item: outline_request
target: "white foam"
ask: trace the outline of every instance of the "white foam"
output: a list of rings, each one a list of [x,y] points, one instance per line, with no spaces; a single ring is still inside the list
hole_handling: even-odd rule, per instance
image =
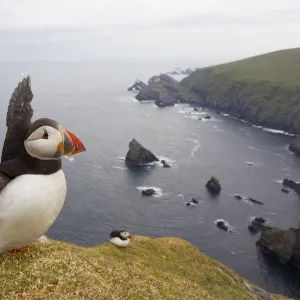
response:
[[[272,133],[285,135],[292,136],[296,136],[295,134],[291,134],[282,130],[277,130],[269,128],[262,127],[262,130],[266,132],[270,132]]]
[[[251,166],[255,165],[254,164],[254,162],[246,161],[248,162],[244,162],[247,164]]]
[[[84,163],[85,167],[86,166],[95,168],[102,169],[104,168],[100,165],[92,164]]]
[[[283,180],[281,179],[275,179],[274,182],[282,184],[283,182]]]
[[[141,192],[144,190],[149,189],[153,189],[155,192],[156,193],[152,196],[158,198],[163,196],[163,192],[162,188],[157,187],[153,186],[137,186],[139,187],[135,187]]]
[[[127,168],[119,166],[114,166],[111,168],[115,169],[126,170]]]
[[[120,160],[125,161],[125,157],[123,156],[118,156],[117,159]]]
[[[65,158],[66,159],[70,161],[71,162],[75,161],[74,160],[74,158],[72,157],[64,156]]]

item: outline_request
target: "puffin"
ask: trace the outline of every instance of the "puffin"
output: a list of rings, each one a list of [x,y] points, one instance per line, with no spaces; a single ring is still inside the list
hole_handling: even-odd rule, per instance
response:
[[[47,118],[42,118],[32,122],[33,110],[30,104],[33,98],[30,75],[22,80],[14,90],[8,106],[6,121],[7,131],[3,146],[0,167],[0,255],[6,252],[15,253],[28,248],[30,244],[38,240],[49,228],[54,222],[61,210],[65,201],[67,190],[67,185],[64,173],[62,169],[62,157],[74,155],[86,151],[82,142],[72,133],[60,125],[57,121]]]
[[[130,239],[134,238],[133,237],[128,231],[124,230],[113,230],[110,234],[110,242],[116,246],[123,248],[127,247],[129,245]]]

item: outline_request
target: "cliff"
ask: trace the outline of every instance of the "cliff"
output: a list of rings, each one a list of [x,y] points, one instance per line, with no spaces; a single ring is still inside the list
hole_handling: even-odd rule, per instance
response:
[[[189,300],[198,299],[226,299],[230,300],[255,299],[287,299],[276,295],[271,295],[239,276],[231,270],[210,258],[200,253],[196,247],[185,241],[178,238],[160,238],[155,240],[145,237],[134,237],[130,247],[123,249],[117,248],[113,245],[108,243],[89,248],[80,247],[62,242],[52,241],[47,244],[36,243],[26,252],[14,255],[6,254],[0,258],[0,299],[7,299],[137,299],[185,299]]]
[[[195,93],[197,96],[192,98],[189,102],[222,111],[255,124],[276,129],[284,130],[293,133],[300,133],[300,48],[278,51],[245,59],[230,63],[196,70],[188,77],[182,80],[180,84],[186,91]]]

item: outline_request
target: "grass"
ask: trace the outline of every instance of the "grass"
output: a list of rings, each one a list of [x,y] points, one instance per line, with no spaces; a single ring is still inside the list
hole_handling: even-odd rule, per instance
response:
[[[191,77],[201,77],[201,74],[207,70],[212,70],[214,75],[223,75],[230,80],[239,82],[256,83],[260,82],[263,83],[268,83],[274,86],[291,90],[300,88],[300,48],[293,49],[290,49],[277,51],[244,59],[211,67],[199,69],[193,73]],[[190,79],[184,79],[183,82],[188,82]]]
[[[200,253],[196,247],[181,239],[175,238],[167,238],[153,239],[145,237],[135,237],[130,248],[120,249],[111,244],[105,243],[96,247],[86,248],[52,240],[47,244],[36,243],[27,251],[16,255],[4,254],[0,259],[0,299],[111,299],[135,300],[146,299],[176,299],[185,300],[226,299],[230,300],[257,299],[286,299],[282,297],[268,294],[221,264]]]
[[[282,87],[283,88],[300,88],[300,48],[283,50],[265,54],[217,66],[214,67],[214,74],[224,74],[229,75],[232,80],[246,82],[267,82],[273,85]]]

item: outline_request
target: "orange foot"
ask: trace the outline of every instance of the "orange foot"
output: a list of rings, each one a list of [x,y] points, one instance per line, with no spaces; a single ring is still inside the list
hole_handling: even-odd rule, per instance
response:
[[[15,254],[23,252],[29,249],[31,247],[28,245],[23,248],[19,249],[13,249],[8,252],[11,254]]]

